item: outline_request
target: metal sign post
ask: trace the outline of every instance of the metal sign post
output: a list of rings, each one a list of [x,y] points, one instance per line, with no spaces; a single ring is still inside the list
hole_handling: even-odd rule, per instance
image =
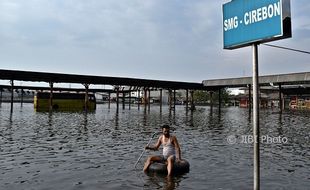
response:
[[[252,45],[253,57],[253,128],[254,148],[254,190],[259,190],[260,188],[260,154],[259,150],[260,145],[259,122],[259,85],[258,64],[258,46],[256,43]]]

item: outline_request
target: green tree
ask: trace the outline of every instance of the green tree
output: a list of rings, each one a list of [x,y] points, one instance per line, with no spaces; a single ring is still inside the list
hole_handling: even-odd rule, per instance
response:
[[[221,89],[221,103],[227,103],[229,102],[229,98],[230,90],[229,92],[228,88],[223,88],[225,89]],[[218,91],[214,91],[212,95],[212,98],[213,102],[217,104],[219,100],[219,91],[217,90]],[[210,98],[211,100],[211,97]]]
[[[209,93],[207,91],[197,90],[198,91],[194,91],[193,98],[195,102],[207,102],[209,99]]]
[[[204,103],[213,101],[213,103],[217,104],[219,99],[219,91],[206,91],[198,90],[194,92],[194,101],[197,102]],[[230,90],[229,92],[228,88],[223,88],[225,89],[221,89],[221,102],[223,103],[227,103],[229,102],[229,98]],[[211,98],[211,93],[212,95],[212,101]]]

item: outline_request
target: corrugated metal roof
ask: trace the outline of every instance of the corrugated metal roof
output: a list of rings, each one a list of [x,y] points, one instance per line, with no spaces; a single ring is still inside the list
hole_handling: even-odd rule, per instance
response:
[[[310,84],[310,72],[304,72],[300,73],[296,73],[284,74],[272,75],[260,76],[259,79],[259,84],[262,85],[271,85],[282,84],[286,85],[295,84]],[[252,84],[252,77],[242,77],[238,78],[234,78],[220,79],[204,80],[203,83],[204,86],[209,87],[215,86],[220,87],[239,87],[246,86],[250,84]]]
[[[126,86],[137,86],[147,88],[152,88],[175,89],[183,89],[204,90],[209,89],[201,83],[183,82],[172,81],[154,80],[144,79],[130,78],[99,76],[82,75],[72,74],[55,73],[37,72],[29,71],[7,70],[0,70],[0,79],[5,80],[32,81],[30,82],[38,82],[69,83],[92,84],[110,85],[119,86],[121,85]]]

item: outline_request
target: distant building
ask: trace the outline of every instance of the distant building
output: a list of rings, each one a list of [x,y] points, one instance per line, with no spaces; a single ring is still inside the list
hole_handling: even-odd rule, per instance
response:
[[[306,85],[301,86],[303,87],[290,85],[291,86],[283,86],[282,89],[281,97],[282,99],[282,103],[281,102],[280,104],[279,89],[276,87],[271,87],[273,86],[265,87],[260,87],[260,95],[259,99],[260,103],[259,104],[261,108],[268,108],[279,107],[282,105],[283,108],[292,109],[310,109],[310,87]],[[244,94],[240,94],[235,96],[234,97],[235,100],[239,101],[239,107],[246,108],[247,108],[252,105],[252,97],[249,100],[249,92],[248,88],[241,88],[241,90],[244,90]],[[251,90],[251,96],[254,94]]]

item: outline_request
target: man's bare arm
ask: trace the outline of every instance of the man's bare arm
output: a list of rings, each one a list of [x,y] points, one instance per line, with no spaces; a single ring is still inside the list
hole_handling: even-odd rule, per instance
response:
[[[180,160],[181,160],[181,151],[180,146],[176,137],[174,135],[173,141],[176,151],[176,158]]]
[[[160,136],[157,142],[154,146],[148,146],[144,148],[147,149],[154,150],[154,151],[158,150],[162,142],[161,143],[162,136]]]

